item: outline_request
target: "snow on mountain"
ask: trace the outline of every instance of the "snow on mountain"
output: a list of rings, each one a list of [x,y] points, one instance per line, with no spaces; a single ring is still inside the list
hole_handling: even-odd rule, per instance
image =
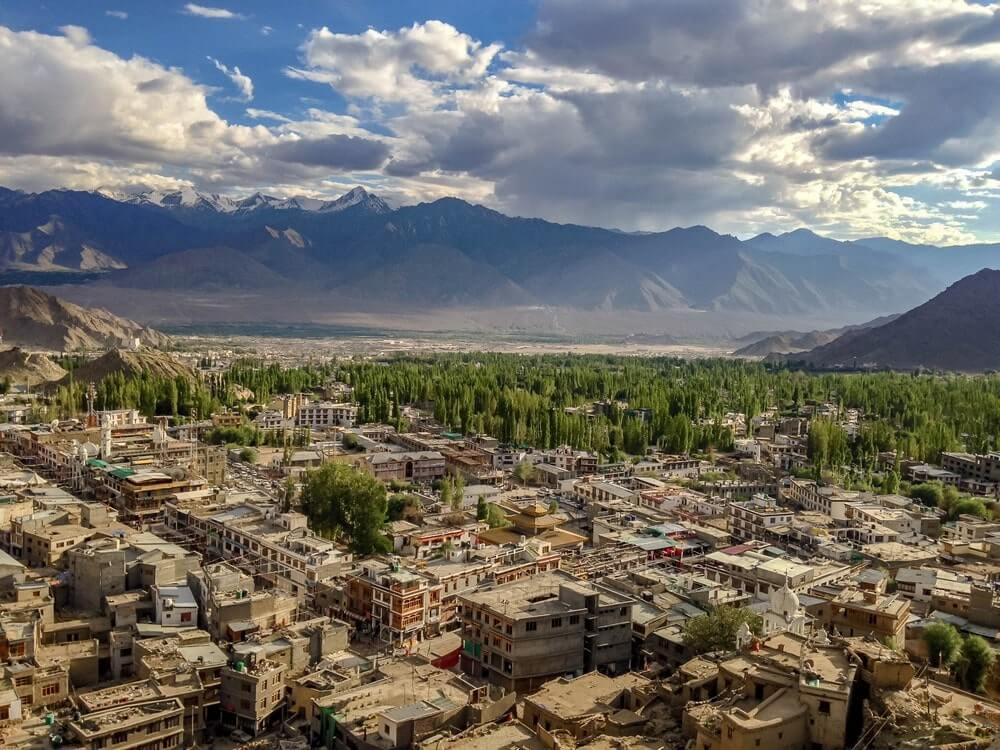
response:
[[[322,204],[317,210],[324,213],[332,213],[342,211],[356,205],[362,204],[375,213],[388,213],[391,209],[383,200],[376,195],[369,192],[362,187],[358,186],[336,199]]]
[[[302,196],[279,198],[257,192],[245,198],[235,199],[219,194],[201,192],[191,188],[169,191],[152,190],[126,196],[102,190],[101,194],[118,201],[141,205],[150,205],[171,209],[189,209],[214,211],[220,213],[245,213],[264,208],[279,210],[296,210],[331,213],[338,212],[359,204],[376,213],[388,213],[391,209],[382,199],[360,187],[356,187],[337,199],[328,201]]]
[[[226,196],[215,194],[202,193],[191,188],[183,188],[175,191],[165,191],[157,190],[147,191],[130,196],[125,202],[141,205],[151,205],[174,209],[179,208],[209,210],[225,213],[230,213],[238,209],[237,202]]]

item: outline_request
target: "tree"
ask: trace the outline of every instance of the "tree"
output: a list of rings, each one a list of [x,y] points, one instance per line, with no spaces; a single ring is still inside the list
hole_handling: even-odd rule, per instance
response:
[[[528,461],[522,461],[514,468],[513,473],[514,477],[520,481],[524,485],[528,484],[534,477],[536,472],[534,465]]]
[[[922,637],[928,648],[928,654],[932,663],[939,667],[950,664],[955,658],[962,645],[962,638],[956,628],[950,624],[942,622],[935,622],[924,628]]]
[[[389,496],[387,504],[387,519],[390,521],[420,519],[422,506],[418,497],[413,495],[405,494],[394,494]]]
[[[743,623],[747,623],[753,633],[759,634],[763,619],[748,608],[720,605],[709,612],[689,619],[684,627],[683,638],[684,644],[697,654],[710,652],[732,650],[735,646],[737,633]]]
[[[257,451],[253,448],[248,446],[241,449],[239,453],[239,457],[242,462],[250,464],[256,463],[258,456]]]
[[[476,516],[477,520],[483,521],[487,519],[488,513],[488,505],[485,496],[480,495],[477,501]]]
[[[347,465],[330,463],[306,473],[301,492],[301,506],[312,527],[319,533],[332,538],[346,536],[354,553],[364,555],[389,551],[391,544],[382,532],[388,509],[385,487],[372,476]]]
[[[282,504],[282,508],[283,512],[289,512],[295,499],[297,488],[295,480],[291,477],[288,477],[285,481],[283,489]]]
[[[460,510],[464,504],[465,486],[466,487],[464,478],[460,474],[453,477],[452,494],[452,510]]]
[[[962,644],[955,664],[955,675],[966,690],[977,693],[982,691],[986,677],[995,661],[996,655],[984,639],[975,635],[969,635]]]
[[[929,482],[913,485],[910,490],[910,497],[916,500],[922,504],[929,507],[939,507],[943,499],[943,488],[941,484],[937,482]]]
[[[453,485],[449,478],[446,477],[441,484],[440,494],[441,506],[453,509]]]
[[[970,497],[959,499],[952,504],[948,510],[948,516],[949,520],[954,520],[963,515],[972,515],[983,519],[987,519],[991,517],[991,513],[986,507],[983,501]]]
[[[495,504],[489,503],[487,510],[486,521],[490,528],[501,528],[511,525],[511,522],[507,520],[506,516],[502,509]]]
[[[895,494],[899,491],[900,483],[900,475],[894,470],[885,473],[882,480],[881,487],[881,494]]]
[[[554,499],[550,501],[548,508],[548,512],[551,514],[557,513],[559,510],[559,505],[558,500]]]

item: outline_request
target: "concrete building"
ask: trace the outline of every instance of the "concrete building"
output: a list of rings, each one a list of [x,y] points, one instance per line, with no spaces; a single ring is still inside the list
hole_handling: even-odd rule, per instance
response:
[[[837,632],[844,636],[860,636],[871,635],[877,638],[889,640],[900,646],[905,642],[905,632],[910,610],[910,602],[899,594],[885,595],[873,590],[861,590],[849,587],[820,586],[810,590],[810,594],[821,599],[820,603],[806,606],[807,612],[819,623],[832,632]]]
[[[749,501],[728,503],[726,513],[730,534],[737,540],[749,540],[771,542],[787,536],[790,531],[790,527],[794,514],[790,509],[778,505],[768,496],[757,495]]]
[[[627,672],[631,651],[631,599],[614,592],[599,589],[564,574],[550,572],[525,580],[461,595],[463,650],[461,661],[463,670],[471,675],[488,679],[491,683],[522,694],[536,689],[548,679],[597,669],[611,673]]]
[[[408,451],[406,452],[381,452],[365,456],[360,466],[381,481],[401,480],[419,482],[429,482],[444,477],[446,470],[446,459],[439,451]]]
[[[595,671],[572,679],[562,678],[548,682],[537,692],[525,697],[523,709],[523,721],[527,726],[547,732],[566,732],[581,744],[592,738],[603,736],[620,736],[639,733],[637,725],[646,721],[636,713],[654,691],[653,683],[648,679],[633,672],[611,678]]]
[[[87,714],[72,720],[67,724],[74,741],[87,750],[105,750],[109,748],[121,748],[125,750],[163,750],[181,746],[184,732],[182,725],[184,705],[178,698],[168,699],[114,708]]]
[[[285,665],[270,660],[251,658],[249,662],[237,661],[222,670],[220,691],[222,711],[222,723],[255,736],[279,719],[285,706],[284,697],[285,691],[284,676],[287,670]]]
[[[356,425],[358,409],[357,405],[346,403],[316,402],[308,402],[300,406],[295,417],[295,424],[300,427],[306,427],[317,430],[336,427],[345,428],[352,428]]]
[[[189,628],[196,628],[198,624],[198,606],[193,593],[188,586],[164,586],[154,585],[151,590],[156,621],[160,625],[166,627]]]

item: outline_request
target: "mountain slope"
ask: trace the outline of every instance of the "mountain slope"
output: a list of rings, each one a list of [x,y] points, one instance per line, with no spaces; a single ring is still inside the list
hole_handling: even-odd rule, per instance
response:
[[[12,383],[33,386],[43,383],[60,380],[67,374],[65,370],[43,354],[37,353],[30,353],[18,347],[0,351],[0,379],[9,378]]]
[[[860,325],[805,332],[795,331],[785,331],[768,334],[753,334],[743,337],[748,343],[731,354],[737,357],[766,357],[770,355],[789,354],[807,351],[829,343],[846,334],[853,331],[881,326],[895,319],[899,315],[890,315],[881,317]]]
[[[112,349],[99,357],[84,364],[74,370],[71,377],[77,382],[97,382],[112,374],[120,373],[127,377],[144,374],[149,376],[166,378],[181,377],[194,381],[196,375],[190,368],[167,353],[153,349],[142,349],[137,351],[118,349]]]
[[[166,346],[171,340],[163,334],[134,322],[114,315],[103,309],[85,308],[50,295],[31,287],[0,287],[0,325],[5,343],[28,347],[62,351],[103,348],[119,345],[137,338],[151,346]]]
[[[785,359],[803,362],[816,367],[844,367],[873,366],[895,369],[929,368],[972,372],[1000,368],[1000,271],[985,269],[960,280],[932,299],[886,324],[875,328],[852,331],[830,343],[805,353],[789,355]]]

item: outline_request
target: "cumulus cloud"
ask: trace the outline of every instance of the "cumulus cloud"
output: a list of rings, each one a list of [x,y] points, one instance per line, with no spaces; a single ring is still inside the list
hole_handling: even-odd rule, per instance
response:
[[[303,46],[304,68],[290,68],[285,72],[292,77],[326,83],[347,96],[376,99],[389,102],[418,102],[426,106],[434,106],[448,84],[471,83],[481,78],[501,48],[499,44],[485,45],[444,22],[434,20],[393,31],[368,30],[360,34],[335,33],[326,27],[311,31]]]
[[[205,6],[193,3],[187,3],[182,11],[186,14],[203,18],[216,19],[240,20],[246,16],[224,8],[218,7]]]
[[[289,195],[305,186],[320,185],[333,169],[346,171],[377,166],[387,159],[390,138],[368,134],[353,117],[311,110],[298,119],[258,109],[247,114],[267,123],[248,126],[229,123],[210,108],[207,98],[210,90],[180,72],[141,57],[123,58],[92,44],[83,28],[64,29],[61,36],[14,31],[0,26],[0,46],[5,52],[5,64],[19,75],[0,76],[0,183],[33,189],[63,185],[84,188],[144,185],[158,187],[193,183],[209,189],[239,191],[265,186],[284,187]]]
[[[178,71],[137,57],[124,59],[96,47],[84,30],[68,26],[60,37],[9,32],[14,75],[0,82],[0,168],[22,178],[26,154],[43,155],[65,171],[71,157],[104,163],[67,174],[77,183],[118,174],[131,181],[141,174],[184,179],[219,191],[229,185],[290,186],[290,192],[322,193],[351,183],[350,171],[360,171],[399,203],[454,193],[513,213],[633,229],[655,229],[700,223],[738,234],[812,226],[834,236],[855,237],[883,234],[916,241],[964,241],[981,229],[1000,192],[1000,15],[995,7],[967,0],[825,0],[822,4],[797,0],[538,0],[536,24],[514,49],[432,19],[401,28],[348,33],[323,27],[304,32],[298,62],[284,73],[335,90],[342,112],[326,111],[320,87],[304,112],[246,108],[252,127],[229,124],[206,104],[209,89]],[[255,92],[248,76],[213,59],[249,103]],[[232,10],[189,4],[184,12],[210,18],[239,18]]]
[[[254,87],[252,79],[248,76],[243,74],[237,66],[230,68],[215,58],[207,57],[217,69],[229,78],[236,87],[240,93],[241,100],[245,102],[252,101],[254,94]]]

